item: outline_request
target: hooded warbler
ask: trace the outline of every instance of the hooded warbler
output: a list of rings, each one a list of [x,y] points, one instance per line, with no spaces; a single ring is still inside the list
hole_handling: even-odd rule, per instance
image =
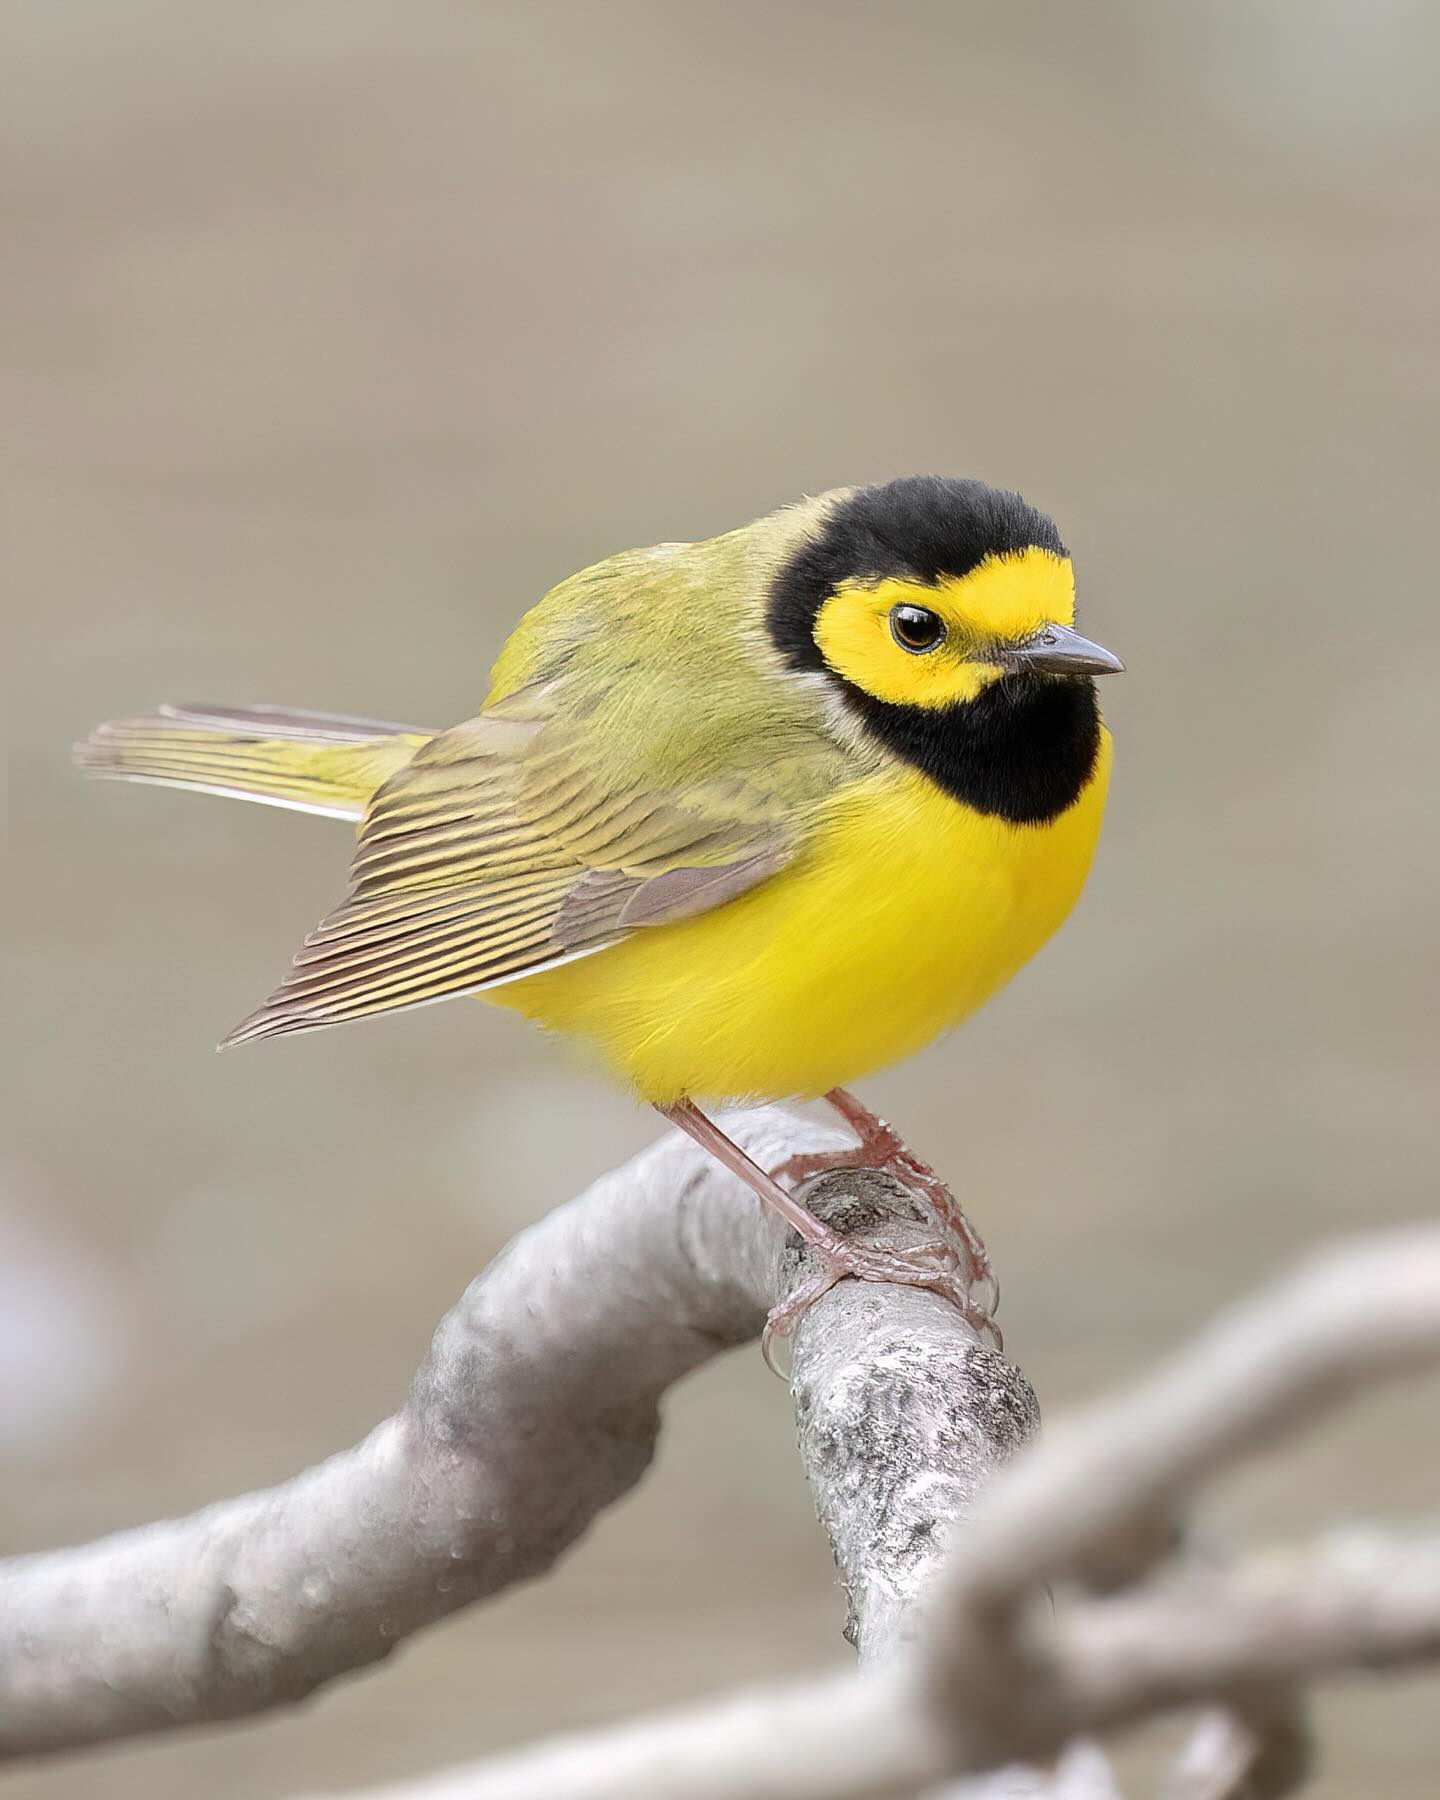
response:
[[[99,727],[77,754],[91,775],[194,788],[359,822],[349,893],[304,941],[280,987],[224,1041],[236,1045],[475,993],[590,1045],[612,1072],[728,1164],[821,1250],[831,1271],[945,1287],[932,1256],[863,1250],[830,1230],[696,1108],[695,1100],[828,1095],[872,1147],[899,1148],[843,1086],[916,1050],[979,1006],[1053,934],[1076,900],[1097,843],[1111,757],[1092,679],[1123,665],[1076,631],[1072,564],[1053,523],[1018,496],[975,481],[926,476],[824,493],[712,539],[623,552],[563,580],[523,617],[501,652],[478,715],[444,731],[267,707],[180,706]]]

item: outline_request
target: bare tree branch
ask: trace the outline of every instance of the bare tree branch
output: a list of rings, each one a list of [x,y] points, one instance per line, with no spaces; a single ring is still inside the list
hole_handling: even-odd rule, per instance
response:
[[[954,1306],[922,1290],[848,1281],[834,1288],[804,1314],[795,1333],[792,1384],[803,1461],[850,1607],[846,1632],[866,1665],[886,1660],[919,1629],[920,1603],[932,1590],[957,1522],[972,1516],[980,1494],[1002,1464],[1039,1429],[1039,1407],[1024,1375],[1002,1355],[982,1343]],[[895,1248],[935,1230],[900,1184],[887,1175],[861,1170],[824,1177],[806,1191],[806,1204],[842,1231]],[[810,1273],[810,1253],[788,1252],[782,1285],[799,1285]]]
[[[930,1676],[938,1696],[979,1708],[994,1741],[987,1759],[997,1762],[1035,1750],[1032,1696],[1045,1687],[1054,1648],[1035,1624],[1034,1584],[1075,1574],[1134,1538],[1151,1539],[1157,1516],[1168,1514],[1207,1477],[1259,1442],[1271,1443],[1362,1382],[1405,1372],[1440,1356],[1440,1230],[1423,1228],[1338,1247],[1313,1260],[1288,1280],[1231,1310],[1134,1392],[1053,1430],[1041,1452],[1019,1464],[997,1484],[980,1529],[961,1539],[937,1607]],[[1119,1722],[1095,1702],[1082,1708],[1073,1730],[1101,1728]],[[1260,1684],[1291,1674],[1284,1668],[1254,1671]],[[1272,1770],[1273,1792],[1287,1791]],[[1180,1694],[1149,1709],[1181,1703]]]
[[[836,1676],[730,1699],[369,1794],[368,1800],[803,1800],[875,1800],[905,1788],[1016,1761],[1046,1762],[1076,1736],[1184,1705],[1230,1708],[1235,1697],[1318,1677],[1440,1658],[1440,1532],[1405,1544],[1377,1534],[1158,1583],[1134,1593],[1051,1606],[1039,1583],[1059,1579],[1123,1540],[1132,1521],[1153,1535],[1157,1504],[1174,1500],[1255,1446],[1273,1444],[1360,1385],[1440,1360],[1440,1229],[1388,1233],[1329,1254],[1234,1311],[1135,1391],[1079,1417],[997,1475],[960,1537],[921,1643],[859,1677]]]
[[[1072,1740],[1158,1710],[1200,1704],[1225,1710],[1231,1742],[1212,1737],[1212,1767],[1265,1750],[1239,1743],[1260,1696],[1322,1673],[1440,1655],[1440,1543],[1333,1546],[1081,1602],[1070,1583],[1136,1574],[1167,1551],[1176,1504],[1227,1462],[1333,1404],[1351,1387],[1440,1358],[1440,1230],[1394,1233],[1333,1253],[1225,1318],[1144,1385],[1072,1423],[1002,1468],[1036,1423],[1029,1386],[942,1301],[915,1290],[842,1284],[814,1305],[796,1332],[794,1381],[802,1447],[850,1601],[852,1634],[871,1669],[726,1701],[391,1790],[404,1796],[665,1800],[866,1796],[1019,1762],[1057,1766],[1052,1776],[1016,1775],[1013,1789],[1088,1800],[1111,1791],[1105,1767]],[[279,1487],[84,1547],[0,1564],[0,1753],[25,1754],[272,1707],[384,1655],[408,1632],[547,1566],[647,1466],[665,1386],[707,1356],[756,1333],[766,1309],[800,1273],[778,1230],[727,1175],[670,1138],[519,1237],[446,1318],[401,1410],[360,1445]],[[909,1195],[863,1171],[808,1191],[844,1227],[899,1239],[923,1229]],[[764,1161],[836,1141],[824,1130],[771,1110],[731,1123]]]
[[[443,1321],[404,1408],[360,1445],[279,1487],[77,1549],[0,1564],[0,1752],[15,1755],[251,1712],[300,1698],[328,1679],[382,1657],[414,1629],[544,1568],[646,1467],[665,1386],[710,1354],[755,1334],[767,1308],[814,1272],[808,1251],[783,1236],[725,1172],[678,1139],[667,1140],[521,1236]],[[1039,1423],[1034,1397],[1020,1372],[982,1344],[952,1305],[916,1289],[841,1283],[805,1314],[796,1338],[794,1387],[803,1451],[852,1609],[850,1630],[870,1660],[892,1652],[932,1577],[954,1521],[969,1511],[982,1484]],[[892,1178],[861,1170],[823,1178],[806,1196],[842,1230],[894,1244],[934,1237],[934,1224]],[[752,1150],[769,1160],[844,1139],[774,1110],[738,1122]]]
[[[1228,1703],[1202,1712],[1168,1775],[1163,1791],[1165,1800],[1271,1800],[1295,1792],[1309,1777],[1313,1764],[1313,1739],[1301,1692],[1291,1685],[1248,1690]]]
[[[974,1604],[995,1605],[1045,1579],[1072,1573],[1105,1549],[1174,1510],[1175,1500],[1255,1445],[1272,1446],[1277,1433],[1292,1431],[1354,1387],[1423,1367],[1440,1354],[1440,1228],[1426,1226],[1393,1231],[1333,1247],[1304,1264],[1293,1276],[1234,1307],[1130,1394],[1084,1412],[1050,1431],[1043,1452],[1014,1467],[985,1511],[985,1529],[962,1541],[949,1580]]]
[[[1043,1760],[1075,1729],[1107,1728],[1167,1707],[1217,1699],[1229,1689],[1275,1676],[1308,1678],[1440,1656],[1440,1542],[1439,1538],[1406,1546],[1371,1544],[1359,1558],[1346,1545],[1257,1561],[1209,1593],[1156,1593],[1078,1606],[1050,1647],[1049,1680],[1029,1695],[1030,1756]],[[458,1770],[350,1795],[350,1800],[684,1800],[880,1800],[951,1773],[982,1767],[993,1753],[991,1729],[962,1695],[948,1719],[932,1705],[912,1663],[902,1659],[874,1671],[748,1692]]]
[[[981,1493],[1002,1465],[1039,1429],[1039,1408],[1026,1378],[1008,1359],[982,1342],[953,1306],[917,1289],[854,1283],[840,1283],[805,1313],[796,1328],[792,1378],[801,1456],[849,1605],[846,1633],[866,1668],[882,1667],[918,1635],[956,1526],[973,1515]],[[897,1248],[934,1234],[934,1223],[895,1179],[868,1169],[828,1176],[806,1189],[806,1204],[841,1231]],[[1103,1756],[1077,1752],[1068,1785],[1046,1772],[1018,1767],[966,1784],[964,1800],[1058,1800],[1068,1786],[1070,1800],[1105,1800],[1114,1794]],[[783,1286],[798,1286],[813,1274],[811,1252],[796,1244],[784,1266]]]
[[[79,1547],[0,1563],[0,1756],[32,1755],[118,1737],[251,1713],[300,1699],[328,1680],[381,1659],[414,1630],[547,1568],[648,1466],[665,1388],[713,1354],[755,1336],[777,1293],[782,1232],[731,1177],[674,1135],[525,1231],[470,1288],[440,1326],[403,1407],[360,1444],[279,1486]],[[755,1155],[768,1160],[845,1141],[832,1130],[772,1109],[731,1121]]]
[[[1229,1691],[1223,1703],[1200,1712],[1163,1783],[1164,1800],[1282,1800],[1302,1787],[1314,1769],[1315,1741],[1308,1697],[1300,1685],[1293,1682],[1270,1680]],[[1234,1552],[1212,1540],[1196,1541],[1193,1536],[1185,1548],[1192,1576],[1232,1571]]]
[[[1234,1704],[1207,1709],[1200,1714],[1165,1780],[1164,1800],[1269,1800],[1270,1795],[1292,1793],[1308,1770],[1308,1739],[1295,1743],[1293,1754],[1271,1769],[1271,1758],[1267,1753],[1273,1736],[1268,1724],[1255,1722],[1249,1714]]]

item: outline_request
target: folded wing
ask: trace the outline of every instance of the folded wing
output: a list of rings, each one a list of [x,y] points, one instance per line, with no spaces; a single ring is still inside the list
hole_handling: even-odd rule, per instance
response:
[[[282,985],[226,1038],[227,1045],[308,1030],[479,991],[602,950],[637,929],[659,926],[726,902],[785,866],[803,838],[806,808],[792,757],[785,780],[767,778],[765,760],[756,757],[741,774],[661,785],[614,778],[593,731],[557,715],[544,688],[523,690],[466,724],[432,739],[378,791],[362,822],[349,896],[306,939]],[[809,774],[817,795],[834,782],[822,751]]]

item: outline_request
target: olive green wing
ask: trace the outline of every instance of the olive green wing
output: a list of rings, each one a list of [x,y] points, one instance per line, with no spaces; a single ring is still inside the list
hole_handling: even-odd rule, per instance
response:
[[[685,918],[726,902],[781,869],[803,844],[813,811],[843,776],[843,757],[825,734],[761,717],[755,733],[735,735],[721,774],[696,769],[693,755],[680,755],[673,780],[648,779],[606,752],[614,720],[601,705],[580,720],[557,712],[554,694],[543,685],[504,698],[476,719],[430,741],[377,793],[361,825],[349,896],[307,937],[282,985],[226,1039],[227,1044],[292,1033],[480,991],[603,949],[634,931]]]

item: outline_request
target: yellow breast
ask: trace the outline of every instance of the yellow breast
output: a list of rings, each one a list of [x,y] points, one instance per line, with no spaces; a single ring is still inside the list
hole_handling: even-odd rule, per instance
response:
[[[483,997],[594,1045],[610,1068],[651,1102],[813,1096],[904,1057],[962,1019],[1012,976],[1061,924],[1079,894],[1093,855],[1108,782],[1111,740],[1103,733],[1096,773],[1074,806],[1047,826],[1019,826],[972,812],[915,772],[899,769],[838,794],[803,856],[760,888],[692,920],[641,931],[607,950],[491,991]]]

